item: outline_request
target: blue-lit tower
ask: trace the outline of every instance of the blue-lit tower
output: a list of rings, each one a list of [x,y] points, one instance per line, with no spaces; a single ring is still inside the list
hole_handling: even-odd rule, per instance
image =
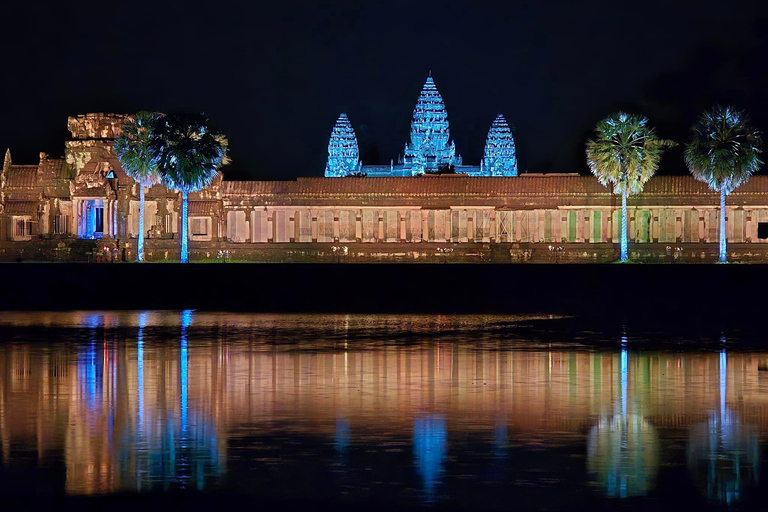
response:
[[[485,147],[484,159],[481,163],[481,175],[492,176],[517,176],[518,172],[515,145],[511,129],[508,124],[503,115],[499,114],[493,122],[489,130]]]
[[[345,113],[341,113],[332,131],[328,147],[328,158],[325,170],[325,177],[340,177],[355,173],[360,172],[361,168],[361,163],[359,159],[359,151],[358,144],[355,133],[347,116]]]
[[[449,125],[443,100],[435,85],[433,79],[430,75],[423,87],[414,110],[411,126],[411,141],[405,146],[403,162],[405,175],[417,175],[429,171],[436,170],[445,165],[461,165],[461,157],[456,155],[454,142],[450,141]]]

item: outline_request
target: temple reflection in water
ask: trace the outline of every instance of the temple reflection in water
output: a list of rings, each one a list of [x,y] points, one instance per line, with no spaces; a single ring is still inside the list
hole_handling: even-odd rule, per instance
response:
[[[470,439],[482,439],[492,458],[504,459],[510,450],[535,443],[578,444],[585,447],[586,460],[577,461],[606,497],[643,496],[653,492],[666,454],[660,449],[660,432],[686,440],[687,467],[699,491],[710,500],[733,503],[742,491],[760,481],[759,442],[768,425],[768,381],[763,368],[768,354],[712,352],[688,353],[635,351],[626,342],[607,352],[522,346],[483,335],[462,335],[462,321],[429,317],[398,319],[341,316],[303,319],[303,325],[324,325],[323,336],[307,336],[291,317],[142,312],[138,313],[80,313],[0,316],[0,328],[45,325],[72,338],[67,341],[49,340],[36,343],[11,340],[0,347],[0,426],[3,464],[10,465],[21,450],[34,448],[40,461],[60,451],[66,470],[66,492],[78,494],[215,487],[228,477],[228,464],[234,459],[257,462],[268,459],[245,451],[234,457],[231,451],[279,429],[282,434],[322,438],[343,466],[356,446],[377,444],[407,448],[414,478],[427,501],[439,498],[452,463],[451,455]],[[431,337],[405,340],[394,327],[387,343],[360,338],[371,321],[374,327],[425,323]]]

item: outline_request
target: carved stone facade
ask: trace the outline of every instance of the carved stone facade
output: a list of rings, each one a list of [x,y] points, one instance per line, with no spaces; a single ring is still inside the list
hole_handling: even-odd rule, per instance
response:
[[[459,176],[303,178],[278,182],[216,180],[208,189],[190,195],[190,248],[192,259],[214,260],[225,255],[235,259],[259,261],[554,261],[612,261],[621,220],[617,197],[591,177],[573,174],[523,175],[514,177],[481,177]],[[0,255],[2,259],[70,260],[107,259],[133,260],[138,226],[138,185],[123,172],[112,148],[124,115],[90,114],[68,118],[72,139],[65,144],[65,158],[52,158],[42,153],[37,165],[16,165],[7,151],[0,177]],[[653,177],[642,194],[630,198],[630,236],[632,256],[658,261],[676,258],[708,261],[717,257],[719,196],[689,176]],[[732,259],[764,261],[768,258],[768,177],[756,176],[728,198],[727,227]],[[145,216],[147,259],[178,259],[180,195],[158,184],[147,190]]]

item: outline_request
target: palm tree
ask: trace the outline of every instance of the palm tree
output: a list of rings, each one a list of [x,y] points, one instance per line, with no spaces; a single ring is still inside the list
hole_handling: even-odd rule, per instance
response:
[[[182,195],[181,244],[181,263],[188,263],[188,194],[207,188],[218,174],[218,169],[230,161],[227,155],[228,141],[224,135],[209,128],[207,119],[201,115],[175,115],[163,117],[156,127],[152,150],[156,159],[162,182],[170,189],[179,191]]]
[[[596,136],[594,140],[588,140],[586,146],[587,162],[592,172],[604,186],[612,185],[614,192],[622,195],[621,242],[621,254],[620,261],[625,262],[628,258],[627,196],[641,192],[645,183],[655,174],[664,148],[672,147],[676,144],[672,141],[658,138],[644,116],[620,112],[611,115],[599,122],[596,127]]]
[[[141,111],[128,118],[123,125],[121,135],[115,140],[114,149],[123,169],[139,186],[139,221],[137,247],[137,261],[144,261],[144,232],[145,187],[150,187],[160,181],[160,176],[150,146],[154,136],[154,128],[160,116],[155,113]]]
[[[720,213],[719,262],[727,262],[726,217],[725,208],[726,196],[747,180],[763,163],[760,159],[761,132],[750,125],[746,113],[736,110],[732,107],[715,106],[712,110],[702,113],[692,128],[690,139],[685,148],[685,161],[690,171],[695,178],[708,184],[711,189],[720,192]]]

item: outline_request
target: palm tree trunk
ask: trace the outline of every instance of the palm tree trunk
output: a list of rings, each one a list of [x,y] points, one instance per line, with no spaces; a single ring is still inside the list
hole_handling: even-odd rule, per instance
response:
[[[181,263],[188,263],[188,196],[188,192],[182,190],[182,207],[181,230]]]
[[[140,200],[139,209],[138,235],[137,244],[137,261],[141,262],[144,261],[144,221],[145,199],[145,190],[143,184],[139,183],[140,192],[139,195]]]
[[[727,262],[727,250],[726,227],[726,212],[725,208],[726,204],[726,193],[725,189],[721,184],[720,197],[720,221],[719,262]]]
[[[626,262],[628,259],[628,231],[627,208],[627,192],[626,185],[622,193],[622,210],[621,227],[620,250],[621,250],[620,257],[620,262]]]

